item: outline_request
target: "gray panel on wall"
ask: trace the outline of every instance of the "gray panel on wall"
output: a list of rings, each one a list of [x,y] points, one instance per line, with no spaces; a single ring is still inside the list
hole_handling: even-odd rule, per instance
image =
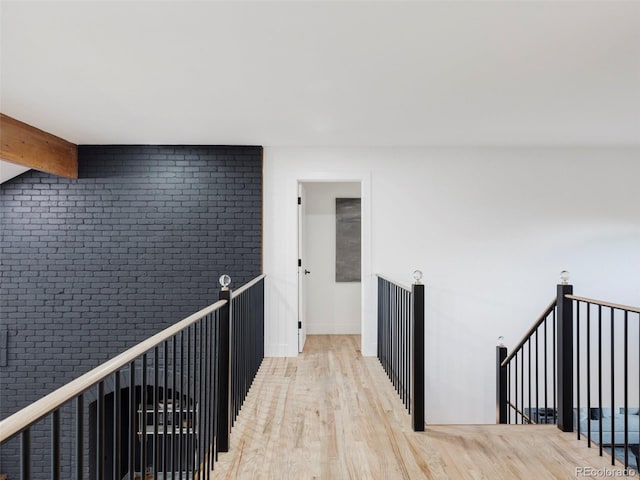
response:
[[[357,282],[361,281],[361,198],[336,198],[336,282]]]

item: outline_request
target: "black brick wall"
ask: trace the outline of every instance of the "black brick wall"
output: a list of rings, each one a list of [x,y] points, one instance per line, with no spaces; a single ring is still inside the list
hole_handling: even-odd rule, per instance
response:
[[[32,170],[0,186],[0,332],[7,331],[6,366],[0,353],[0,414],[3,418],[127,348],[218,299],[218,276],[228,272],[236,288],[260,273],[262,240],[262,147],[167,146],[82,146],[79,150],[79,180],[68,180]],[[16,464],[11,447],[2,449],[0,472],[15,471]]]

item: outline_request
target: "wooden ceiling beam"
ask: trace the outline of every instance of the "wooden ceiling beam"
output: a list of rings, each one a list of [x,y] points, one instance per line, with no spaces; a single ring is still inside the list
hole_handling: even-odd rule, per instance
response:
[[[17,120],[4,114],[0,113],[0,158],[4,160],[56,175],[74,179],[78,179],[78,150],[77,145]]]

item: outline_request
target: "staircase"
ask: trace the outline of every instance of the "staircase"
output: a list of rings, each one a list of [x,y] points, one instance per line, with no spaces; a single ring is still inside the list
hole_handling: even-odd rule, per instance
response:
[[[500,338],[496,351],[496,423],[501,424],[555,424],[562,432],[572,432],[586,449],[597,448],[600,457],[606,452],[611,466],[619,465],[637,472],[640,437],[639,407],[640,389],[637,373],[640,369],[640,308],[573,295],[573,286],[568,284],[568,272],[562,272],[556,295],[523,337],[509,353]]]

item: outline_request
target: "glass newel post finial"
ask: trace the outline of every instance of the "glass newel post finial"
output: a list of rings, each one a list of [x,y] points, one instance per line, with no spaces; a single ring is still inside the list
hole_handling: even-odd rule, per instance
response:
[[[231,279],[229,275],[224,274],[219,277],[219,282],[223,290],[227,290],[229,286],[231,283]]]
[[[570,273],[568,271],[564,270],[562,272],[561,270],[560,276],[561,284],[563,285],[567,285],[570,277]]]
[[[421,281],[423,277],[423,274],[421,270],[416,270],[413,273],[413,277],[416,285],[417,284],[421,284]]]

